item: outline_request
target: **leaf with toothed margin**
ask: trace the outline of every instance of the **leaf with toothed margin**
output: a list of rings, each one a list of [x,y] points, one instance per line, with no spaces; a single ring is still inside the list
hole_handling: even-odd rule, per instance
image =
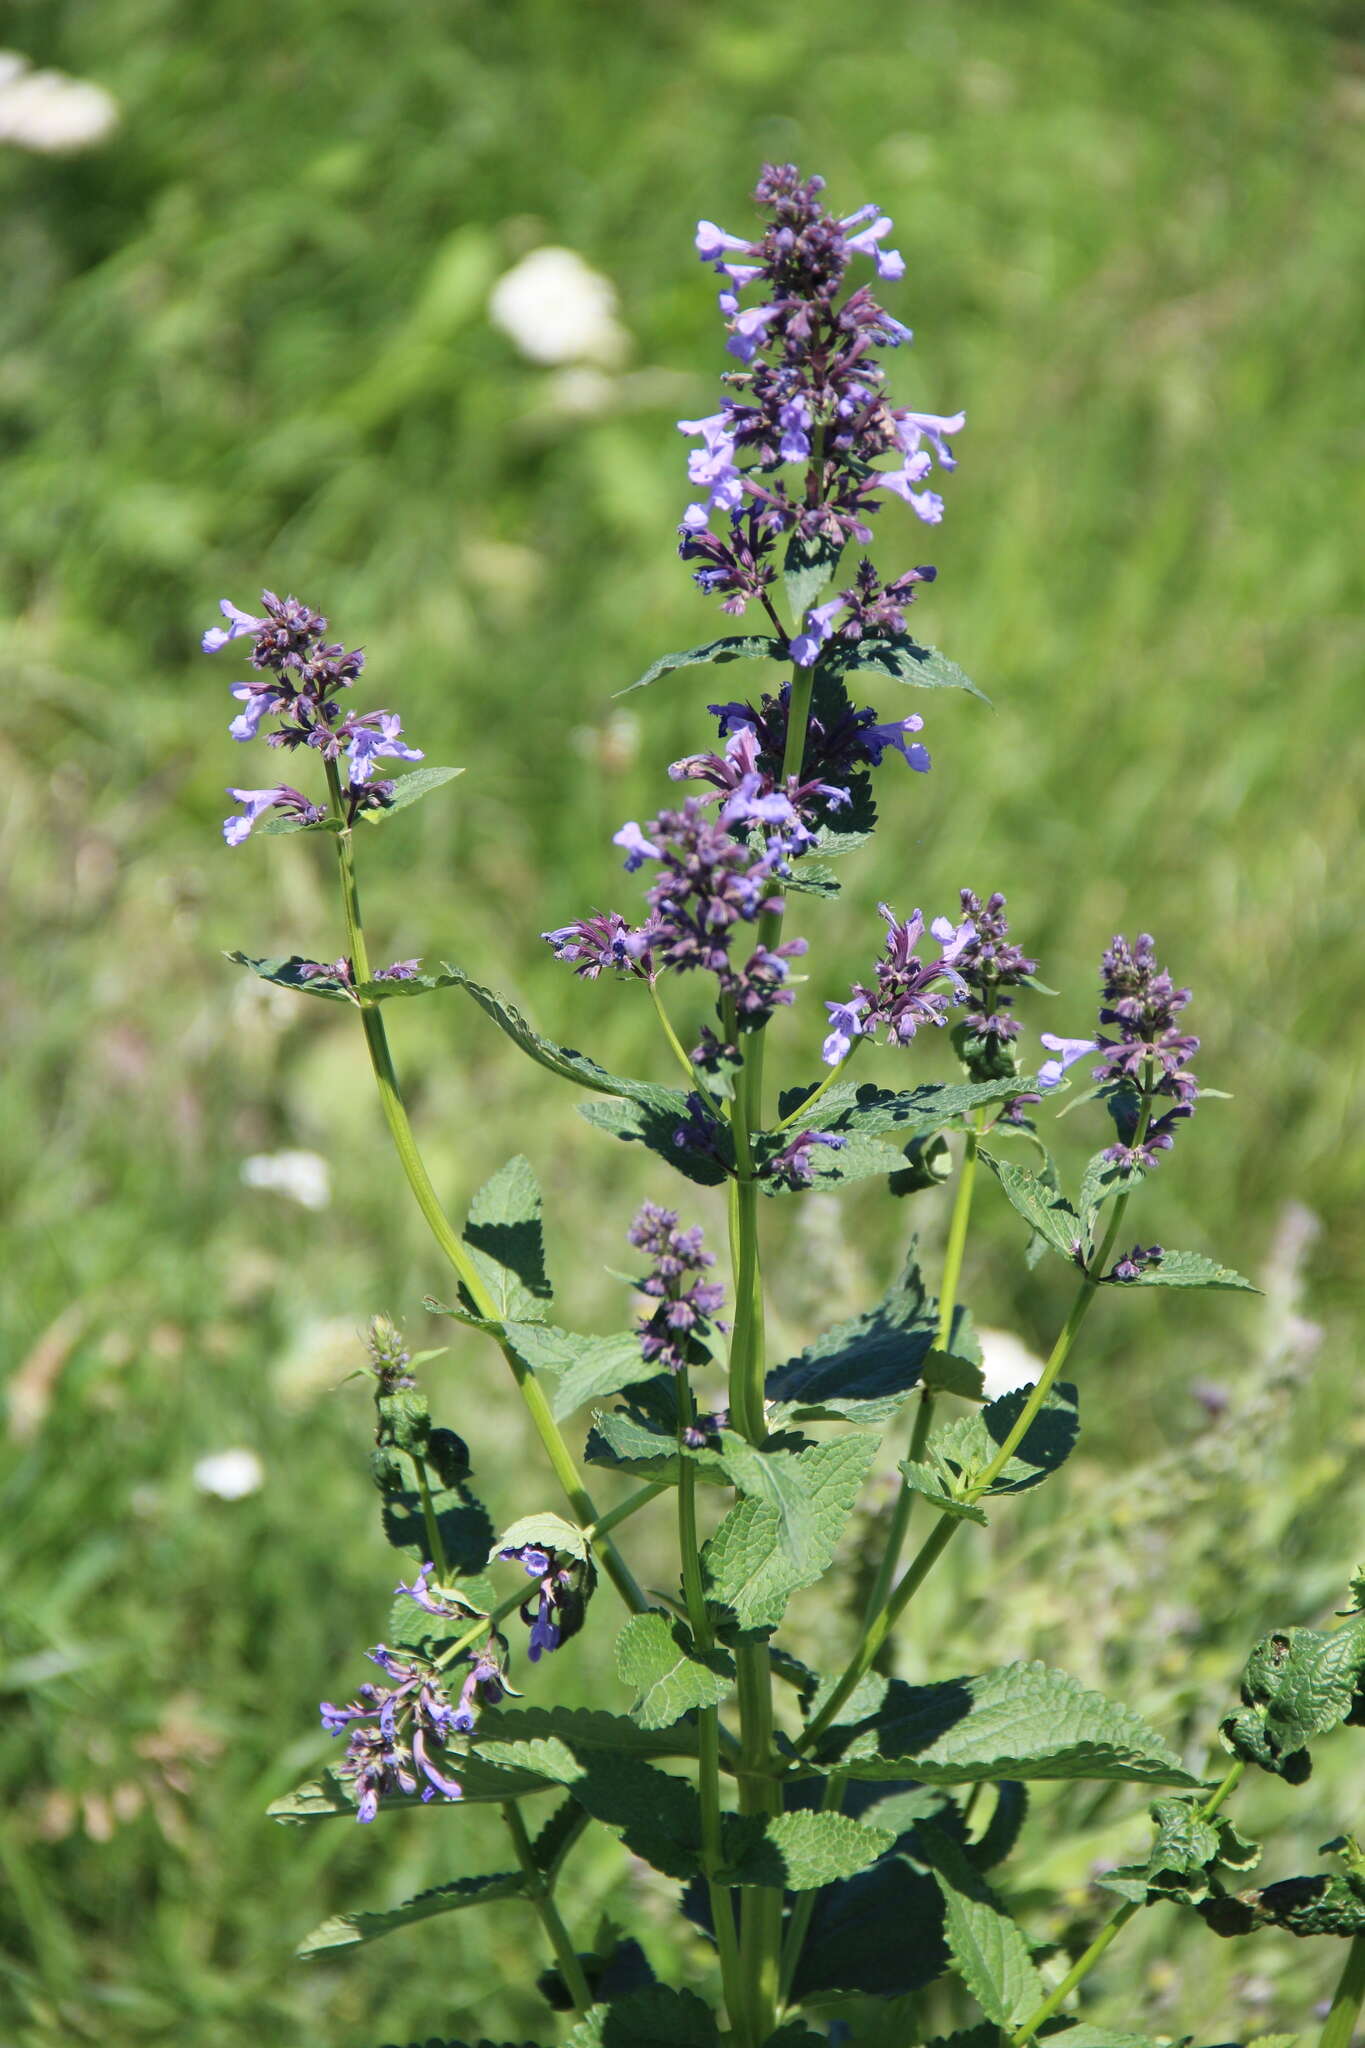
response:
[[[583,1053],[542,1038],[503,995],[476,982],[451,962],[443,962],[435,985],[455,987],[468,996],[520,1050],[545,1069],[592,1092],[651,1103],[660,1097],[674,1092],[661,1089],[655,1084],[614,1075]],[[403,984],[385,985],[401,991]]]
[[[733,1144],[728,1127],[707,1119],[707,1127],[719,1157],[690,1145],[678,1146],[674,1141],[676,1132],[689,1126],[688,1100],[681,1091],[657,1087],[647,1097],[641,1091],[628,1101],[595,1101],[577,1104],[579,1115],[625,1142],[640,1142],[689,1180],[701,1185],[714,1186],[726,1179],[726,1163],[733,1162]]]
[[[713,2011],[696,1993],[653,1984],[591,2008],[566,2038],[564,2048],[719,2048],[721,2038]]]
[[[1199,1782],[1145,1720],[1133,1710],[1086,1688],[1070,1674],[1036,1662],[1010,1664],[981,1675],[918,1686],[883,1680],[873,1704],[868,1690],[842,1710],[845,1717],[821,1737],[816,1753],[821,1768],[846,1772],[855,1778],[898,1779],[946,1785],[1004,1778],[1023,1780],[1083,1779],[1197,1787]]]
[[[303,832],[323,832],[338,835],[345,829],[339,820],[330,816],[319,819],[311,820],[295,815],[286,814],[260,822],[253,829],[251,837],[257,838],[282,836]]]
[[[520,1517],[510,1525],[493,1541],[486,1562],[490,1564],[500,1561],[505,1551],[528,1548],[552,1551],[573,1557],[581,1562],[590,1562],[591,1552],[588,1540],[581,1530],[557,1515],[547,1512]]]
[[[755,1136],[753,1151],[759,1191],[772,1198],[824,1189],[829,1190],[868,1178],[888,1176],[904,1167],[900,1151],[856,1132],[844,1138],[838,1148],[814,1145],[809,1154],[807,1170],[810,1178],[796,1189],[763,1173],[799,1133],[795,1129],[784,1134]],[[823,1130],[820,1118],[821,1104],[814,1107],[812,1125]]]
[[[928,1294],[914,1258],[873,1308],[826,1331],[795,1358],[769,1372],[765,1390],[768,1400],[780,1404],[780,1417],[804,1421],[838,1419],[880,1426],[887,1424],[921,1380],[923,1362],[937,1335],[938,1304]]]
[[[229,951],[223,956],[235,964],[243,965],[260,978],[273,984],[327,1000],[355,1004],[354,992],[341,983],[326,977],[309,978],[301,971],[319,964],[297,956],[275,959],[255,958],[239,951]]]
[[[788,873],[783,878],[782,887],[784,895],[807,894],[826,899],[837,897],[841,892],[841,884],[827,865],[821,861],[805,857],[791,862]]]
[[[631,1616],[617,1637],[615,1651],[618,1676],[637,1693],[630,1717],[644,1728],[667,1727],[695,1708],[717,1706],[729,1696],[735,1683],[734,1659],[726,1650],[698,1650],[684,1624],[653,1611]]]
[[[731,1814],[724,1817],[721,1848],[726,1863],[719,1882],[735,1886],[755,1885],[790,1891],[818,1890],[866,1870],[893,1846],[896,1836],[887,1829],[865,1824],[842,1813],[797,1811],[773,1817]]]
[[[1253,1283],[1236,1273],[1197,1253],[1181,1251],[1165,1251],[1159,1265],[1143,1270],[1135,1281],[1121,1284],[1130,1286],[1200,1288],[1260,1293]]]
[[[902,1139],[923,1138],[950,1127],[973,1111],[1008,1099],[1028,1088],[1027,1079],[1015,1079],[955,1084],[927,1083],[908,1091],[887,1090],[868,1080],[845,1079],[832,1084],[811,1111],[822,1129],[873,1136],[893,1134]],[[819,1083],[783,1091],[779,1100],[779,1117],[797,1122],[800,1107]]]
[[[693,1784],[653,1767],[624,1746],[612,1753],[588,1749],[553,1736],[518,1743],[484,1737],[481,1723],[479,1749],[489,1760],[536,1771],[549,1782],[559,1784],[595,1819],[620,1832],[627,1847],[667,1875],[685,1881],[698,1871],[701,1843],[701,1807]],[[638,1735],[637,1723],[624,1724]]]
[[[381,807],[361,812],[359,816],[366,824],[381,824],[388,816],[413,804],[435,789],[445,785],[465,772],[462,768],[434,766],[409,771],[392,779],[392,792]]]
[[[595,1410],[585,1452],[586,1462],[668,1484],[678,1484],[677,1395],[672,1375],[656,1373],[653,1378],[630,1389],[622,1406],[609,1411]],[[684,1446],[682,1453],[700,1481],[718,1485],[726,1484],[725,1466],[714,1444],[696,1448]]]
[[[786,646],[770,636],[739,635],[722,637],[690,649],[661,656],[632,684],[614,694],[619,698],[681,668],[699,665],[721,664],[743,659],[784,659]]]
[[[746,1495],[726,1515],[702,1550],[703,1575],[709,1595],[731,1609],[743,1629],[773,1627],[779,1622],[792,1592],[819,1579],[832,1561],[877,1447],[874,1437],[847,1434],[797,1453],[754,1449],[727,1438],[727,1470]]]
[[[545,1269],[541,1192],[533,1170],[524,1156],[514,1157],[481,1187],[471,1201],[462,1237],[491,1299],[497,1320],[544,1321],[544,1304],[554,1297]]]
[[[841,675],[856,671],[880,673],[920,687],[962,689],[989,705],[990,700],[966,675],[962,669],[936,649],[915,643],[908,635],[897,634],[851,642],[839,639],[829,642],[821,652],[818,667],[825,672]]]
[[[1004,2029],[1015,2026],[1034,2013],[1047,1997],[1047,1989],[1033,1961],[1031,1949],[1023,1933],[959,1845],[931,1824],[919,1829],[919,1848],[941,1890],[945,1906],[945,1936],[962,1980],[988,2018]]]
[[[989,1486],[988,1495],[1016,1492],[1034,1487],[1055,1472],[1072,1452],[1079,1437],[1078,1392],[1072,1383],[1058,1382],[1051,1389],[1001,1473]],[[958,1418],[934,1433],[928,1446],[930,1464],[969,1483],[987,1468],[1007,1439],[1033,1393],[1032,1387],[1021,1387],[997,1398],[972,1414]]]
[[[302,1959],[322,1952],[366,1943],[398,1928],[461,1909],[526,1895],[525,1874],[516,1871],[461,1878],[420,1893],[389,1909],[352,1911],[331,1917],[312,1930],[294,1951]]]
[[[1069,1261],[1073,1260],[1075,1247],[1082,1239],[1080,1219],[1070,1203],[1041,1178],[1009,1162],[1001,1160],[983,1149],[979,1154],[980,1159],[994,1174],[1009,1202],[1047,1246]]]

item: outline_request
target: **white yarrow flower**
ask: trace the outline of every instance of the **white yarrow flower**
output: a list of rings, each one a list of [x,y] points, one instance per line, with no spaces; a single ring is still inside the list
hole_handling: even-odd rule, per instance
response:
[[[569,248],[546,246],[530,253],[496,282],[489,297],[489,317],[531,361],[548,366],[579,363],[616,364],[622,359],[629,346],[629,336],[616,317],[618,299],[614,285]]]
[[[193,1468],[193,1482],[200,1492],[225,1500],[237,1500],[248,1496],[261,1488],[265,1475],[263,1464],[255,1452],[247,1448],[233,1447],[208,1455],[197,1461]]]
[[[275,1153],[253,1155],[242,1161],[241,1178],[246,1186],[280,1194],[311,1210],[324,1210],[330,1203],[330,1172],[327,1161],[315,1153],[303,1150],[283,1150]]]
[[[119,123],[119,107],[113,96],[101,86],[53,70],[33,71],[26,60],[12,52],[0,52],[0,142],[46,154],[72,153],[97,146],[111,135]]]

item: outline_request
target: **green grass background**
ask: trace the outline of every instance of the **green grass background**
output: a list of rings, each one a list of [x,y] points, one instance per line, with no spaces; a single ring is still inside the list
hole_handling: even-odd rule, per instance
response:
[[[642,1005],[554,966],[536,932],[628,893],[608,834],[660,802],[663,764],[702,740],[716,676],[684,673],[621,712],[610,696],[659,653],[717,629],[672,551],[685,457],[673,420],[710,409],[722,356],[709,283],[690,251],[698,214],[735,226],[765,156],[822,170],[840,207],[873,197],[894,215],[908,278],[889,295],[918,338],[891,366],[900,402],[970,415],[942,529],[883,514],[880,560],[939,563],[917,621],[995,700],[922,698],[933,776],[882,775],[884,834],[849,866],[840,908],[810,914],[812,996],[837,992],[872,957],[878,897],[938,911],[961,885],[1007,888],[1018,929],[1064,996],[1029,1021],[1073,1033],[1090,1019],[1096,956],[1114,930],[1150,928],[1197,999],[1201,1075],[1236,1098],[1207,1106],[1142,1202],[1141,1231],[1272,1277],[1265,1304],[1221,1296],[1108,1304],[1086,1342],[1087,1454],[1055,1489],[954,1549],[902,1667],[937,1674],[1039,1653],[1142,1704],[1199,1757],[1256,1633],[1330,1613],[1361,1550],[1358,1472],[1365,1434],[1347,1312],[1360,1277],[1361,189],[1365,59],[1346,6],[921,0],[852,12],[804,0],[506,0],[506,5],[238,0],[31,0],[8,10],[4,41],[114,90],[124,126],[86,158],[0,154],[0,605],[3,609],[4,1357],[33,1402],[0,1445],[0,2038],[17,2043],[367,2044],[464,2031],[547,2038],[536,1925],[517,1905],[450,1919],[308,1966],[290,1949],[328,1911],[392,1899],[505,1854],[490,1816],[450,1810],[286,1834],[261,1811],[324,1756],[314,1703],[347,1692],[383,1623],[394,1566],[375,1529],[357,1329],[380,1306],[427,1339],[420,1298],[446,1280],[397,1179],[348,1017],[245,986],[220,949],[333,955],[341,942],[325,848],[298,839],[222,848],[223,784],[269,779],[226,739],[228,673],[196,652],[220,595],[294,589],[369,649],[368,700],[398,706],[419,745],[468,774],[367,844],[366,901],[377,955],[449,956],[511,991],[544,1028],[634,1071],[666,1072]],[[393,1028],[434,1174],[453,1205],[523,1148],[547,1185],[563,1317],[585,1328],[620,1324],[624,1225],[658,1174],[573,1116],[572,1101],[453,996],[401,1009]],[[1301,2024],[1340,1966],[1334,1943],[1223,1943],[1159,1908],[1131,1931],[1089,1987],[1094,2017],[1222,2043]],[[491,280],[539,241],[568,244],[615,281],[634,348],[594,411],[574,413],[485,317]],[[911,1219],[859,1190],[775,1218],[774,1323],[794,1343],[881,1287]],[[1089,1874],[1143,1839],[1141,1799],[1040,1799],[1013,1893],[1036,1939],[1074,1944],[1107,1908]],[[430,1374],[434,1404],[472,1441],[495,1517],[552,1504],[511,1391],[465,1337]],[[977,1316],[1045,1347],[1066,1309],[1063,1269],[1026,1273],[1013,1220],[986,1189],[966,1273]],[[1251,1785],[1238,1818],[1275,1830],[1266,1877],[1314,1867],[1316,1845],[1359,1816],[1360,1768],[1339,1736],[1306,1789]],[[578,1851],[565,1898],[583,1940],[609,1909],[676,1983],[700,1967],[673,1929],[669,1888],[610,1854]],[[241,1186],[243,1156],[289,1145],[326,1154],[336,1193],[325,1214]],[[588,1635],[534,1686],[619,1707],[609,1589]],[[268,1483],[237,1505],[196,1494],[192,1462],[230,1443],[258,1450]],[[827,1589],[793,1608],[810,1653],[830,1663],[845,1641]],[[811,1009],[779,1027],[784,1071],[813,1071]],[[1100,1139],[1083,1111],[1059,1128],[1073,1165]],[[946,1219],[937,1196],[918,1205],[931,1271]],[[665,1580],[665,1530],[640,1530],[641,1569]],[[1189,1387],[1225,1385],[1231,1413],[1211,1428]]]

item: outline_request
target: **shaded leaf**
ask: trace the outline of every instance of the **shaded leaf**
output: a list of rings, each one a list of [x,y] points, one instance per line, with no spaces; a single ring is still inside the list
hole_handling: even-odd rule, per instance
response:
[[[633,1099],[578,1104],[579,1115],[625,1142],[640,1142],[690,1180],[701,1185],[717,1185],[726,1178],[726,1164],[733,1164],[733,1145],[728,1128],[707,1119],[708,1139],[714,1150],[704,1150],[694,1143],[677,1144],[677,1133],[690,1128],[687,1098],[681,1091],[659,1087],[652,1090],[649,1099],[637,1094]]]
[[[954,1496],[944,1475],[929,1464],[907,1460],[899,1463],[898,1470],[908,1486],[927,1499],[936,1510],[956,1518],[970,1520],[982,1526],[987,1526],[988,1518],[984,1511],[970,1502]]]
[[[717,2048],[720,2038],[714,2013],[695,1993],[655,1984],[594,2008],[578,2023],[566,2039],[565,2048]]]
[[[1038,1484],[1059,1468],[1074,1448],[1079,1436],[1078,1392],[1074,1384],[1055,1383],[1012,1456],[988,1490],[988,1495],[1022,1491]],[[1034,1391],[1031,1387],[1021,1387],[934,1432],[928,1446],[933,1462],[945,1466],[952,1476],[970,1482],[984,1472],[1007,1439]]]
[[[1073,1259],[1075,1247],[1082,1242],[1080,1219],[1069,1202],[1043,1179],[1009,1162],[1001,1160],[983,1149],[979,1157],[995,1175],[1012,1206],[1030,1225],[1035,1234],[1067,1260]]]
[[[317,1926],[298,1946],[295,1953],[303,1959],[328,1950],[365,1943],[401,1927],[464,1908],[524,1895],[525,1875],[516,1871],[457,1879],[418,1894],[389,1909],[355,1911],[334,1916]]]
[[[926,1083],[912,1090],[889,1090],[867,1080],[835,1082],[823,1095],[813,1118],[822,1129],[873,1136],[892,1133],[906,1138],[920,1138],[934,1134],[980,1108],[1013,1097],[1028,1085],[1017,1078],[975,1083]],[[779,1100],[779,1119],[795,1119],[802,1104],[820,1083],[816,1082],[782,1091]]]
[[[540,1189],[529,1161],[519,1155],[494,1174],[473,1197],[462,1236],[491,1298],[498,1320],[544,1321],[543,1302],[552,1299],[552,1290],[546,1273]]]
[[[571,1798],[565,1800],[542,1826],[532,1844],[532,1858],[543,1877],[553,1878],[564,1858],[587,1826],[589,1815]]]
[[[465,772],[463,768],[435,766],[410,770],[393,779],[392,792],[381,808],[361,812],[360,819],[367,824],[378,824],[391,814],[411,805],[438,787],[445,785]]]
[[[1137,1712],[1083,1686],[1070,1675],[1037,1662],[1019,1662],[977,1676],[918,1686],[885,1680],[877,1704],[851,1724],[841,1722],[826,1732],[816,1751],[822,1764],[861,1778],[897,1778],[935,1784],[971,1783],[988,1779],[1097,1779],[1196,1787],[1199,1782]]]
[[[1135,1281],[1122,1283],[1126,1285],[1198,1288],[1260,1292],[1249,1280],[1198,1253],[1166,1250],[1159,1265],[1144,1270]]]
[[[774,1817],[725,1815],[722,1844],[726,1862],[720,1879],[723,1884],[764,1886],[791,1891],[816,1890],[865,1870],[894,1845],[895,1834],[883,1828],[868,1826],[842,1813],[796,1811]]]
[[[585,1562],[591,1558],[590,1546],[582,1531],[556,1514],[545,1512],[519,1518],[506,1528],[493,1542],[486,1561],[490,1564],[498,1561],[504,1551],[530,1547],[557,1552]]]
[[[760,1192],[772,1198],[835,1187],[899,1171],[904,1163],[898,1150],[856,1132],[844,1138],[841,1149],[817,1146],[811,1151],[808,1164],[809,1180],[797,1189],[782,1181],[764,1176],[764,1171],[797,1133],[793,1131],[778,1135],[764,1134],[755,1138],[753,1148]],[[827,1128],[821,1120],[822,1102],[814,1111],[814,1121],[821,1130]]]
[[[907,634],[895,634],[853,641],[831,640],[821,652],[819,670],[838,675],[859,671],[879,673],[921,687],[963,689],[988,704],[990,700],[972,683],[961,668],[935,649],[915,643]]]
[[[989,1870],[1007,1858],[1015,1846],[1028,1811],[1029,1795],[1026,1785],[1014,1780],[1001,1780],[996,1787],[997,1799],[989,1824],[980,1837],[966,1846],[966,1854],[978,1869]]]
[[[791,1592],[818,1579],[833,1559],[841,1533],[854,1506],[877,1446],[872,1438],[849,1435],[794,1453],[775,1451],[753,1454],[761,1461],[764,1498],[751,1494],[731,1509],[702,1550],[702,1567],[709,1594],[730,1608],[744,1629],[776,1626]]]
[[[616,1640],[616,1667],[621,1679],[639,1695],[631,1709],[631,1718],[646,1729],[668,1727],[694,1708],[719,1705],[733,1691],[734,1660],[725,1650],[697,1650],[685,1626],[654,1611],[629,1618]]]
[[[650,1480],[678,1484],[677,1391],[671,1374],[657,1374],[632,1389],[623,1405],[611,1411],[595,1411],[584,1454],[587,1462],[631,1473]],[[682,1455],[692,1465],[698,1479],[711,1484],[725,1484],[726,1474],[717,1449],[683,1447]]]
[[[792,530],[784,554],[782,579],[793,618],[804,624],[805,614],[833,578],[845,545],[820,535],[804,536],[798,528]]]
[[[911,1259],[874,1308],[825,1332],[795,1358],[769,1372],[765,1390],[769,1400],[780,1405],[780,1414],[800,1420],[840,1419],[878,1425],[888,1423],[920,1381],[922,1365],[937,1332],[938,1304],[927,1294],[918,1265]]]
[[[609,1752],[551,1734],[513,1742],[480,1736],[480,1752],[491,1762],[532,1772],[549,1782],[562,1785],[591,1817],[619,1831],[627,1847],[665,1874],[685,1881],[698,1870],[701,1838],[700,1802],[691,1783],[659,1770],[623,1746]],[[623,1725],[636,1731],[636,1724],[627,1720]]]
[[[948,1836],[930,1826],[920,1829],[920,1851],[938,1883],[945,1902],[945,1938],[964,1983],[990,2020],[1003,2027],[1014,2026],[1030,2016],[1046,1998],[1046,1987],[1033,1962],[1029,1944],[974,1865]]]
[[[553,1416],[560,1422],[591,1400],[598,1400],[658,1375],[658,1363],[643,1360],[638,1333],[630,1331],[603,1336],[579,1335],[542,1322],[513,1322],[503,1325],[503,1333],[520,1360],[539,1376],[550,1376],[552,1383],[547,1385]]]
[[[697,665],[717,665],[743,659],[783,659],[786,646],[770,636],[738,635],[725,636],[693,648],[661,656],[632,684],[614,694],[619,698],[681,668]]]

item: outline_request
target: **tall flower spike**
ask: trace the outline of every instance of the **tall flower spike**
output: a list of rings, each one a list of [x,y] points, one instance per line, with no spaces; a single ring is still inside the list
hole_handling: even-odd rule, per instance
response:
[[[677,425],[704,444],[689,459],[689,478],[701,493],[682,516],[680,554],[699,563],[698,585],[723,596],[726,611],[741,613],[774,579],[773,553],[785,533],[835,546],[871,540],[869,522],[887,490],[901,496],[924,523],[938,524],[944,499],[924,484],[935,463],[946,472],[956,465],[948,437],[965,426],[965,417],[894,408],[888,401],[878,352],[911,340],[910,331],[880,306],[867,284],[845,289],[851,263],[871,259],[881,280],[899,280],[906,267],[899,252],[885,246],[893,223],[872,204],[837,218],[822,203],[823,180],[802,178],[794,166],[765,166],[754,197],[768,219],[748,242],[707,221],[697,224],[696,253],[724,279],[719,297],[728,353],[741,367],[726,374],[727,396],[716,413]],[[830,632],[835,603],[812,612],[791,647],[798,665],[811,666]],[[801,480],[792,485],[784,471],[798,464]],[[910,572],[925,581],[933,571]]]
[[[680,1229],[677,1212],[645,1202],[627,1233],[629,1242],[652,1259],[651,1272],[638,1284],[641,1292],[656,1305],[637,1322],[643,1358],[676,1374],[692,1363],[704,1363],[708,1356],[703,1344],[713,1328],[724,1329],[715,1317],[724,1300],[724,1287],[698,1277],[714,1265],[714,1255],[704,1248],[701,1228]]]
[[[1133,945],[1117,935],[1102,959],[1102,1002],[1097,1047],[1105,1056],[1095,1071],[1118,1131],[1118,1141],[1104,1155],[1124,1171],[1157,1166],[1161,1153],[1172,1147],[1178,1125],[1192,1116],[1200,1088],[1187,1064],[1199,1048],[1199,1039],[1179,1030],[1176,1020],[1190,1001],[1190,990],[1176,988],[1169,973],[1158,966],[1153,937],[1143,933]]]

